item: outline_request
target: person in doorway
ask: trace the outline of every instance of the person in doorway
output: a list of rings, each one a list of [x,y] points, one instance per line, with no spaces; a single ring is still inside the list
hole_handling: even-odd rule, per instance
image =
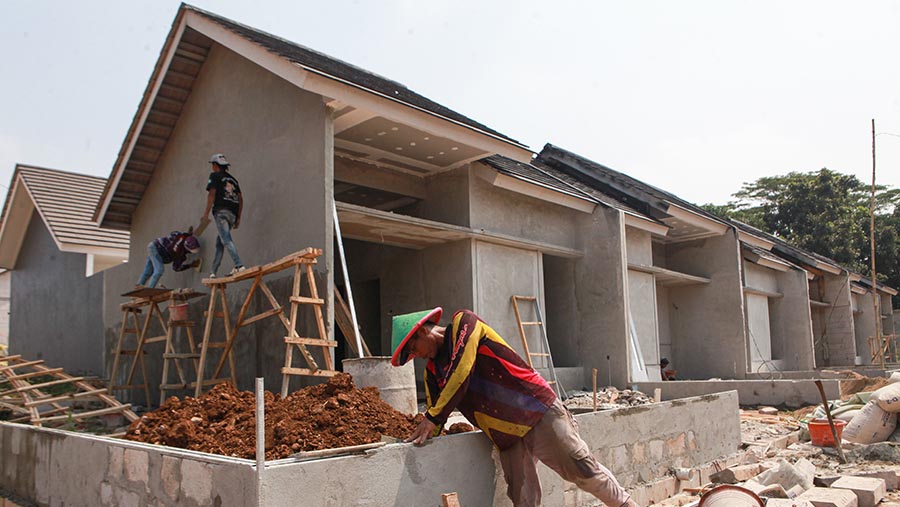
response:
[[[491,328],[470,310],[459,310],[446,327],[437,326],[443,311],[439,308],[394,317],[392,333],[393,356],[391,360],[392,366],[401,366],[416,356],[427,360],[424,374],[427,408],[422,421],[406,441],[421,445],[428,439],[439,434],[450,413],[457,409],[489,438],[497,449],[507,485],[507,494],[516,507],[541,505],[541,487],[537,472],[538,459],[569,481],[613,507],[638,507],[609,471],[598,463],[585,442],[580,438],[575,420],[545,380],[536,372]]]
[[[674,370],[668,369],[669,361],[667,358],[662,358],[660,361],[660,372],[662,381],[672,381],[676,380],[676,371]]]
[[[211,269],[210,278],[215,278],[223,256],[223,252],[227,250],[233,261],[234,267],[228,276],[236,274],[245,269],[242,263],[230,232],[239,228],[241,218],[243,203],[242,193],[238,181],[229,172],[230,164],[222,153],[218,153],[211,156],[209,161],[212,167],[212,171],[209,176],[207,186],[207,202],[205,212],[201,218],[201,222],[209,217],[210,211],[217,230],[216,248],[213,262]]]
[[[148,244],[148,257],[143,271],[137,283],[136,288],[155,288],[164,271],[164,264],[172,263],[174,271],[178,272],[193,268],[198,268],[201,262],[199,258],[187,263],[185,262],[189,254],[197,254],[200,250],[199,240],[193,235],[193,226],[187,232],[173,231],[168,235],[157,238]]]

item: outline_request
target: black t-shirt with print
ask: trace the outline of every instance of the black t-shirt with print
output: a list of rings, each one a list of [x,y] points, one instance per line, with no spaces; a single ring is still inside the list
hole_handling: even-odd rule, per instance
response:
[[[229,173],[225,171],[211,172],[208,181],[206,190],[215,189],[215,199],[213,205],[213,212],[223,209],[230,211],[236,216],[239,214],[239,195],[241,192],[238,181]]]

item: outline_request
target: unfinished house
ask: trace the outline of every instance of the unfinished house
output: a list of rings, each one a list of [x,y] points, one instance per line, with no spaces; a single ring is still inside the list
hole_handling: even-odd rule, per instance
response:
[[[630,177],[555,146],[546,145],[538,157],[538,161],[577,178],[599,191],[655,220],[658,225],[653,229],[635,227],[626,221],[622,232],[624,246],[622,256],[617,263],[605,268],[606,272],[621,269],[627,273],[627,287],[613,304],[599,310],[610,328],[619,330],[618,338],[631,344],[635,363],[644,367],[632,371],[630,381],[660,380],[659,359],[668,357],[679,378],[742,378],[750,366],[745,345],[740,256],[735,230],[724,221],[685,201]],[[719,357],[718,361],[708,361],[711,356]]]
[[[882,284],[877,284],[876,290],[877,296],[877,313],[881,316],[876,330],[876,311],[871,279],[855,273],[850,273],[851,305],[853,316],[854,333],[857,350],[855,364],[867,365],[872,364],[880,365],[878,341],[875,334],[886,335],[893,335],[892,314],[892,296],[897,295],[897,290]],[[891,347],[885,352],[891,352]]]
[[[731,221],[737,228],[741,251],[745,316],[746,320],[746,337],[750,362],[749,373],[765,375],[770,372],[805,371],[814,369],[815,363],[812,328],[812,318],[806,270],[772,253],[775,243],[759,230],[737,221]]]
[[[309,246],[325,250],[314,270],[320,292],[326,300],[329,334],[344,343],[332,325],[334,287],[346,292],[337,254],[334,217],[339,220],[354,300],[363,336],[374,354],[389,355],[390,316],[441,305],[448,321],[454,309],[472,308],[513,345],[523,351],[511,298],[515,294],[553,303],[541,308],[558,348],[557,364],[574,369],[575,387],[582,387],[592,368],[612,368],[601,373],[623,387],[627,382],[628,350],[623,342],[608,348],[601,338],[611,335],[599,315],[623,292],[624,275],[608,280],[606,266],[620,262],[622,213],[564,185],[552,185],[481,161],[495,156],[526,165],[534,154],[519,143],[387,79],[300,46],[186,5],[181,7],[97,208],[96,219],[105,227],[131,231],[131,263],[117,268],[105,281],[106,308],[104,317],[108,348],[113,346],[121,320],[120,297],[137,279],[145,245],[156,236],[199,219],[205,204],[209,154],[225,152],[244,193],[244,216],[233,237],[246,266],[262,264]],[[269,387],[280,382],[284,332],[279,322],[262,321],[242,332],[235,344],[239,388],[248,389],[254,376],[264,376]],[[190,271],[172,275],[170,287],[200,287],[201,273]],[[211,262],[215,233],[210,228],[201,238],[205,266]],[[290,276],[271,282],[272,291],[282,296],[290,287]],[[149,349],[148,360],[161,355],[160,347]],[[201,320],[202,300],[191,311]],[[338,360],[347,354],[341,345],[336,352]],[[231,268],[227,256],[220,273]],[[228,289],[247,292],[247,284]],[[624,313],[617,323],[624,330]]]
[[[104,270],[122,264],[128,253],[128,232],[100,228],[91,219],[106,179],[20,164],[16,166],[5,203],[0,228],[0,265],[7,270],[11,299],[9,309],[9,352],[34,360],[41,359],[72,372],[102,376],[104,355],[102,312]]]

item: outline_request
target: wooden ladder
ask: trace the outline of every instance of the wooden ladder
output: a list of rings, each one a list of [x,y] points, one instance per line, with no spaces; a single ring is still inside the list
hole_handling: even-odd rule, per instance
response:
[[[150,406],[150,394],[147,375],[145,356],[146,352],[139,346],[142,326],[141,327],[139,316],[143,310],[132,303],[127,303],[120,305],[123,312],[123,319],[118,339],[108,386],[109,393],[119,390],[142,389],[145,396],[144,404]],[[133,357],[132,364],[139,364],[142,384],[134,383],[134,373],[133,369],[129,371],[128,377],[123,384],[116,384],[116,380],[123,357]],[[134,336],[134,349],[125,349],[124,343],[130,336]]]
[[[194,370],[194,380],[199,368],[199,361],[200,355],[197,351],[192,330],[194,322],[189,320],[179,321],[174,321],[170,319],[168,324],[164,352],[162,356],[163,362],[161,381],[159,386],[160,396],[160,407],[166,400],[166,391],[188,389],[193,383],[186,378],[185,373],[186,368],[182,368],[181,361],[191,358]],[[187,338],[188,352],[178,352],[176,341],[178,329],[184,329]],[[170,362],[174,363],[177,375],[181,383],[168,383]]]
[[[561,399],[565,399],[565,392],[561,387],[556,374],[553,362],[545,327],[543,321],[539,304],[536,297],[530,296],[522,296],[512,295],[511,299],[513,306],[519,332],[525,353],[526,359],[529,365],[534,369],[534,363],[532,358],[536,357],[541,358],[545,365],[549,370],[551,378],[547,381],[553,388]],[[528,343],[525,328],[527,326],[531,327],[535,326],[539,328],[540,332],[540,352],[531,352]],[[534,321],[523,321],[519,307],[519,301],[531,303],[536,320]]]
[[[327,339],[327,333],[323,317],[322,308],[325,302],[319,295],[312,267],[322,250],[318,250],[318,254],[311,258],[303,258],[301,262],[294,266],[294,275],[290,302],[291,306],[288,330],[289,336],[284,337],[285,347],[285,355],[284,366],[281,371],[283,376],[281,392],[282,397],[287,397],[289,389],[290,379],[292,375],[328,377],[336,375],[330,350],[338,345],[336,341]],[[318,337],[301,337],[296,329],[299,321],[299,311],[302,305],[312,305],[315,318]],[[320,347],[325,363],[325,369],[320,369],[318,365],[306,347]],[[307,364],[308,368],[292,366],[294,347],[300,350]],[[304,272],[307,280],[309,296],[301,296],[300,289]]]

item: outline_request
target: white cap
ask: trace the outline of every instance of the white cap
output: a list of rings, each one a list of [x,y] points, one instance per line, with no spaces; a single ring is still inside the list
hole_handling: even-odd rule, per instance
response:
[[[230,166],[230,164],[227,160],[224,154],[220,153],[215,153],[217,154],[212,155],[209,161],[211,163],[215,163],[220,166]]]

